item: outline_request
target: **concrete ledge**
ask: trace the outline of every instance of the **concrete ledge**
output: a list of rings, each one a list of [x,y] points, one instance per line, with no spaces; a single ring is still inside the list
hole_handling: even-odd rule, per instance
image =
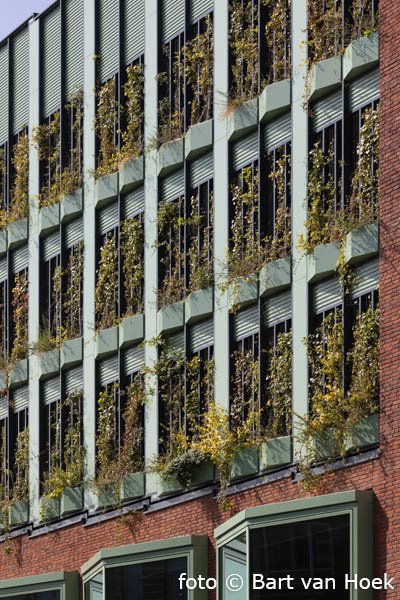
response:
[[[60,498],[55,498],[41,497],[39,502],[40,510],[40,522],[48,522],[56,520],[60,517]]]
[[[60,221],[60,205],[61,204],[57,203],[52,205],[41,208],[39,212],[39,235],[43,235],[48,233],[59,227]]]
[[[260,452],[260,470],[263,471],[284,466],[292,463],[292,440],[290,435],[269,440],[262,444]]]
[[[10,223],[8,227],[8,237],[7,235],[8,248],[10,249],[27,241],[28,237],[28,218],[17,220]]]
[[[264,122],[271,120],[290,109],[291,97],[291,82],[289,78],[269,85],[263,90],[259,98],[259,120]]]
[[[261,297],[262,297],[277,293],[285,288],[290,286],[291,282],[291,261],[290,257],[288,257],[272,261],[263,266],[260,272],[259,282],[259,292]]]
[[[114,327],[102,330],[97,333],[95,341],[95,354],[96,358],[100,358],[117,351],[118,349],[118,327]]]
[[[14,366],[10,374],[10,386],[14,386],[23,383],[27,382],[29,378],[29,366],[28,359],[22,359],[17,362]]]
[[[248,101],[234,109],[228,118],[228,139],[231,141],[243,136],[258,126],[258,99],[256,98]]]
[[[7,251],[7,230],[4,230],[0,231],[0,255],[5,254]]]
[[[212,147],[213,141],[213,119],[189,127],[189,128],[185,136],[185,158],[189,160],[194,158]]]
[[[158,333],[170,333],[184,326],[184,305],[183,301],[163,307],[159,310],[157,318],[158,324]]]
[[[144,314],[139,314],[134,316],[125,318],[122,321],[119,325],[119,344],[121,348],[131,343],[141,341],[144,337]]]
[[[378,31],[370,35],[360,38],[351,43],[346,49],[343,56],[343,77],[346,81],[354,78],[378,64],[379,58],[379,36]]]
[[[310,72],[310,88],[309,101],[314,101],[341,86],[342,76],[342,56],[336,56],[322,61],[313,65]]]
[[[349,232],[346,237],[345,248],[345,262],[351,265],[360,262],[377,255],[379,250],[379,234],[378,223],[374,223],[355,229]]]
[[[200,290],[191,292],[185,301],[185,320],[186,324],[190,324],[213,314],[213,288],[210,287],[204,290]]]
[[[83,338],[82,337],[69,340],[63,343],[60,349],[60,360],[61,368],[70,367],[79,363],[83,360]]]
[[[256,274],[252,274],[250,275],[237,278],[229,284],[228,293],[228,309],[231,311],[245,306],[254,302],[258,297],[258,278]]]
[[[182,165],[184,160],[184,141],[183,137],[164,144],[159,148],[157,158],[157,166],[158,176],[164,176]]]
[[[307,264],[308,282],[314,282],[333,274],[336,270],[340,252],[340,247],[338,243],[332,243],[317,246],[312,253],[307,256]]]
[[[62,223],[72,220],[82,214],[83,210],[83,193],[82,189],[77,189],[73,195],[67,195],[62,198],[60,204],[60,219]]]
[[[40,377],[54,374],[59,372],[60,366],[60,351],[58,348],[53,350],[46,352],[40,355],[39,359],[40,367],[39,365]]]
[[[258,448],[251,448],[242,448],[237,456],[233,460],[230,475],[230,479],[234,480],[252,475],[257,474],[259,470],[259,463]]]
[[[65,489],[61,497],[60,506],[60,513],[62,517],[81,511],[83,508],[83,487],[78,487],[74,488],[69,488]]]
[[[120,170],[119,175],[119,189],[122,194],[126,193],[144,181],[144,156],[141,156],[136,159],[126,162]]]
[[[28,501],[17,501],[10,506],[9,515],[9,524],[11,527],[21,525],[27,523],[29,520],[29,505]]]
[[[95,186],[95,206],[100,207],[102,206],[112,199],[118,196],[119,186],[118,187],[119,178],[119,174],[120,173],[116,172],[109,175],[107,175],[97,180]]]
[[[123,477],[121,484],[121,500],[125,501],[132,500],[142,497],[145,493],[145,474],[142,472],[136,472],[138,473],[129,474]]]

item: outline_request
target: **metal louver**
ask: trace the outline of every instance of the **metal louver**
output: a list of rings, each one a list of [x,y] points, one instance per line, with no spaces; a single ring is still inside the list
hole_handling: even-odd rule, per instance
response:
[[[313,310],[316,314],[333,307],[336,306],[342,302],[342,292],[339,280],[336,277],[328,280],[315,284],[313,288],[313,292],[312,296],[313,300]]]
[[[206,15],[214,9],[214,0],[191,0],[190,5],[190,19],[192,23],[196,22],[198,20],[202,17]]]
[[[208,347],[213,346],[214,342],[214,322],[212,318],[208,320],[204,321],[193,325],[190,330],[190,351],[195,352]]]
[[[264,129],[264,150],[269,152],[275,148],[280,146],[291,139],[291,127],[292,125],[291,116],[290,112],[267,124]]]
[[[166,201],[174,200],[184,193],[184,170],[180,168],[180,170],[165,178],[161,182],[161,200]]]
[[[42,25],[43,85],[43,116],[47,117],[56,111],[60,109],[61,101],[61,25],[60,8],[58,6],[44,17]]]
[[[66,95],[69,100],[76,91],[83,88],[84,80],[84,72],[83,68],[84,62],[84,0],[64,0],[65,12],[65,77]]]
[[[70,369],[65,372],[65,392],[67,395],[72,393],[83,389],[83,368],[81,365],[74,368]]]
[[[139,56],[144,53],[144,44],[145,0],[124,0],[124,14],[125,36],[125,47],[124,52],[125,64],[128,64]]]
[[[0,144],[7,140],[8,133],[9,107],[8,97],[9,93],[9,61],[8,44],[4,44],[0,49],[0,83],[1,81],[0,90]]]
[[[119,8],[120,0],[98,0],[97,4],[99,12],[99,49],[100,59],[99,63],[100,69],[100,81],[103,82],[109,78],[118,70],[119,62],[119,43],[120,39],[119,24]]]
[[[245,166],[258,158],[259,151],[259,147],[258,132],[255,132],[254,134],[239,141],[234,144],[232,150],[232,157],[233,167],[235,171]]]
[[[291,318],[292,314],[292,302],[291,291],[288,290],[282,293],[272,296],[266,299],[263,308],[264,323],[268,327],[281,323]]]
[[[12,392],[11,399],[13,411],[15,413],[19,412],[29,407],[29,389],[28,384],[20,387],[13,390]]]
[[[355,297],[362,295],[377,288],[379,284],[379,259],[377,258],[358,267],[354,270],[354,280],[352,288],[352,296]]]
[[[13,38],[12,47],[12,100],[11,104],[12,110],[12,132],[17,133],[27,125],[29,121],[29,31],[27,27]]]
[[[7,418],[8,414],[8,404],[9,404],[7,396],[2,398],[0,398],[0,420]]]
[[[145,201],[144,191],[144,187],[142,186],[135,189],[124,196],[123,201],[123,214],[125,219],[133,218],[144,211]]]
[[[214,153],[210,152],[198,159],[193,161],[190,165],[190,183],[192,187],[196,187],[201,183],[210,179],[213,177],[214,166],[213,159],[213,154]]]
[[[60,253],[60,233],[61,232],[57,231],[52,234],[43,238],[43,261],[47,261],[56,256]]]
[[[78,242],[83,240],[84,236],[83,221],[83,217],[79,217],[79,218],[67,224],[65,228],[65,243],[67,248],[70,248],[77,244]]]
[[[123,367],[124,373],[126,376],[139,371],[143,368],[145,356],[144,355],[144,347],[135,346],[126,350],[123,355]]]
[[[236,341],[258,333],[259,329],[259,308],[257,304],[246,309],[241,311],[234,315],[233,320],[233,332],[234,340]]]
[[[119,210],[118,203],[114,202],[105,208],[100,211],[99,216],[99,233],[102,235],[115,228],[119,225]]]
[[[8,262],[7,257],[4,257],[4,258],[0,260],[0,281],[3,281],[7,279],[8,275]]]
[[[12,254],[12,272],[17,273],[28,267],[29,259],[29,253],[28,246],[26,245],[15,250]]]
[[[167,349],[174,352],[184,350],[184,333],[183,331],[169,337],[167,340]]]
[[[45,406],[50,404],[53,402],[61,399],[61,389],[60,380],[59,376],[52,378],[47,380],[42,383],[42,401]]]
[[[168,41],[184,30],[185,24],[185,0],[161,0],[161,17],[162,39],[164,43]]]
[[[119,379],[119,363],[118,354],[109,358],[103,360],[99,362],[98,369],[100,387],[112,383]]]
[[[311,108],[314,115],[313,126],[315,131],[322,129],[328,125],[337,121],[342,117],[342,92],[340,89],[339,91],[315,103],[315,105]]]
[[[353,112],[379,98],[379,70],[375,69],[366,75],[351,82],[349,86],[349,103],[350,111]]]

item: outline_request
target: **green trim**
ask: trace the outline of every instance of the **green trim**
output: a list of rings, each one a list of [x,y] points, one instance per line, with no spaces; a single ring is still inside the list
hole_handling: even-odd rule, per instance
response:
[[[0,581],[0,598],[11,596],[16,596],[22,594],[55,590],[60,591],[61,600],[79,600],[79,574],[76,572],[66,572],[59,572],[34,576],[5,580]]]
[[[192,535],[151,542],[147,542],[108,549],[101,550],[82,566],[81,570],[83,585],[103,568],[121,566],[165,559],[171,559],[181,557],[186,557],[188,561],[188,577],[197,577],[200,573],[207,578],[208,568],[208,537]],[[188,600],[207,600],[207,590],[188,591]]]

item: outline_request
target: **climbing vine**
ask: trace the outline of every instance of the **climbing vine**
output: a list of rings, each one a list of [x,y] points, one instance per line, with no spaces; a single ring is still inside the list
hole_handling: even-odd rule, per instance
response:
[[[97,282],[95,292],[95,306],[97,321],[97,329],[105,329],[115,326],[118,318],[117,306],[118,288],[118,251],[114,234],[108,233],[103,245],[100,250],[100,257],[99,266],[97,270]]]
[[[234,105],[239,105],[256,96],[259,91],[259,49],[258,40],[259,34],[258,11],[257,6],[249,2],[242,3],[241,0],[234,0],[230,5],[230,18],[229,41],[231,53],[231,67],[232,83],[230,91],[230,99]]]
[[[183,197],[175,201],[171,202],[165,201],[159,203],[158,216],[158,240],[157,245],[159,253],[159,261],[163,275],[162,280],[159,286],[158,297],[159,307],[160,307],[180,301],[184,296],[183,274],[184,270],[183,233],[185,221],[183,214]]]
[[[81,327],[82,295],[82,289],[84,262],[84,244],[81,240],[70,253],[64,275],[66,279],[66,286],[63,301],[63,311],[64,315],[63,332],[63,339],[66,340],[78,337],[82,334]]]
[[[289,332],[281,332],[277,334],[276,344],[271,346],[267,351],[267,389],[266,412],[267,421],[266,430],[267,436],[273,438],[290,435],[292,419],[292,334],[290,330]]]
[[[140,218],[132,218],[122,222],[121,227],[121,254],[123,258],[123,266],[122,266],[124,286],[125,308],[125,316],[131,316],[143,311],[143,290],[144,268],[144,226]]]
[[[45,497],[52,498],[59,498],[67,488],[75,488],[81,486],[83,482],[84,466],[84,448],[82,440],[82,415],[81,417],[83,392],[79,390],[70,394],[66,399],[58,408],[57,418],[53,426],[53,435],[54,443],[50,458],[49,471],[44,474],[43,483],[43,493]],[[61,431],[61,412],[65,412],[67,416],[67,425],[63,437]]]
[[[265,28],[265,37],[267,48],[267,54],[269,65],[269,70],[267,80],[268,84],[290,77],[291,69],[291,50],[290,43],[291,35],[290,31],[291,23],[291,0],[263,0],[262,4],[267,8],[267,22]]]
[[[267,236],[264,241],[264,263],[289,256],[291,251],[291,212],[286,203],[286,197],[290,190],[290,178],[286,178],[286,168],[290,168],[291,159],[290,155],[284,155],[276,160],[274,168],[269,174],[269,178],[274,184],[276,196],[276,206],[273,235]]]
[[[13,169],[13,177],[11,189],[9,212],[8,219],[12,221],[24,218],[28,216],[29,198],[28,190],[29,174],[29,138],[27,133],[21,133],[17,142],[13,145],[11,162]]]
[[[28,276],[27,272],[21,272],[15,276],[14,282],[14,286],[11,293],[11,297],[13,328],[14,333],[13,340],[13,344],[11,354],[11,364],[26,357],[28,350]]]
[[[97,110],[94,122],[94,126],[98,142],[98,150],[96,176],[101,177],[117,170],[119,161],[118,153],[116,125],[119,111],[119,104],[116,99],[115,94],[115,79],[113,78],[102,85],[97,92]]]
[[[14,502],[19,501],[27,501],[29,497],[29,429],[27,427],[17,434],[16,446],[14,462],[14,466],[12,474],[13,478],[12,493],[12,499]]]
[[[125,103],[123,109],[126,121],[126,127],[122,134],[122,146],[119,161],[122,162],[136,158],[143,153],[143,147],[144,143],[143,136],[144,112],[144,64],[129,65],[126,72],[127,79],[124,87]]]
[[[160,92],[160,96],[158,106],[158,129],[157,138],[154,143],[157,146],[175,139],[182,137],[184,133],[184,115],[183,111],[180,107],[181,94],[184,87],[183,82],[183,75],[184,69],[181,60],[180,52],[176,51],[172,57],[172,80],[170,83],[167,72],[160,72],[157,76]],[[169,55],[169,48],[167,44],[163,49],[164,56],[167,62]],[[169,84],[173,91],[172,96],[169,95],[168,90]]]
[[[206,223],[206,217],[199,209],[199,199],[196,195],[191,198],[190,210],[190,214],[187,225],[189,241],[187,251],[187,257],[189,272],[189,290],[192,291],[204,289],[213,285],[214,278],[212,254],[213,242],[214,237],[213,232],[214,198],[212,192],[209,199],[209,209],[208,220]]]
[[[181,61],[185,66],[186,84],[187,88],[186,93],[189,94],[190,124],[194,125],[212,118],[213,112],[213,79],[214,57],[214,38],[212,17],[208,15],[205,20],[205,29],[203,33],[200,33],[187,43],[181,51]]]
[[[6,156],[4,147],[1,147],[0,150],[0,229],[4,229],[7,225],[7,215],[6,200],[7,194],[6,185],[7,171]]]

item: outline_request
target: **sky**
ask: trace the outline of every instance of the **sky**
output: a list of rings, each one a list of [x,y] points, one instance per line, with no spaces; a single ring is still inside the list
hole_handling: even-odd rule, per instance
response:
[[[54,0],[0,0],[0,41],[4,39],[9,34],[27,19],[35,12],[40,14],[45,9],[52,4]]]

